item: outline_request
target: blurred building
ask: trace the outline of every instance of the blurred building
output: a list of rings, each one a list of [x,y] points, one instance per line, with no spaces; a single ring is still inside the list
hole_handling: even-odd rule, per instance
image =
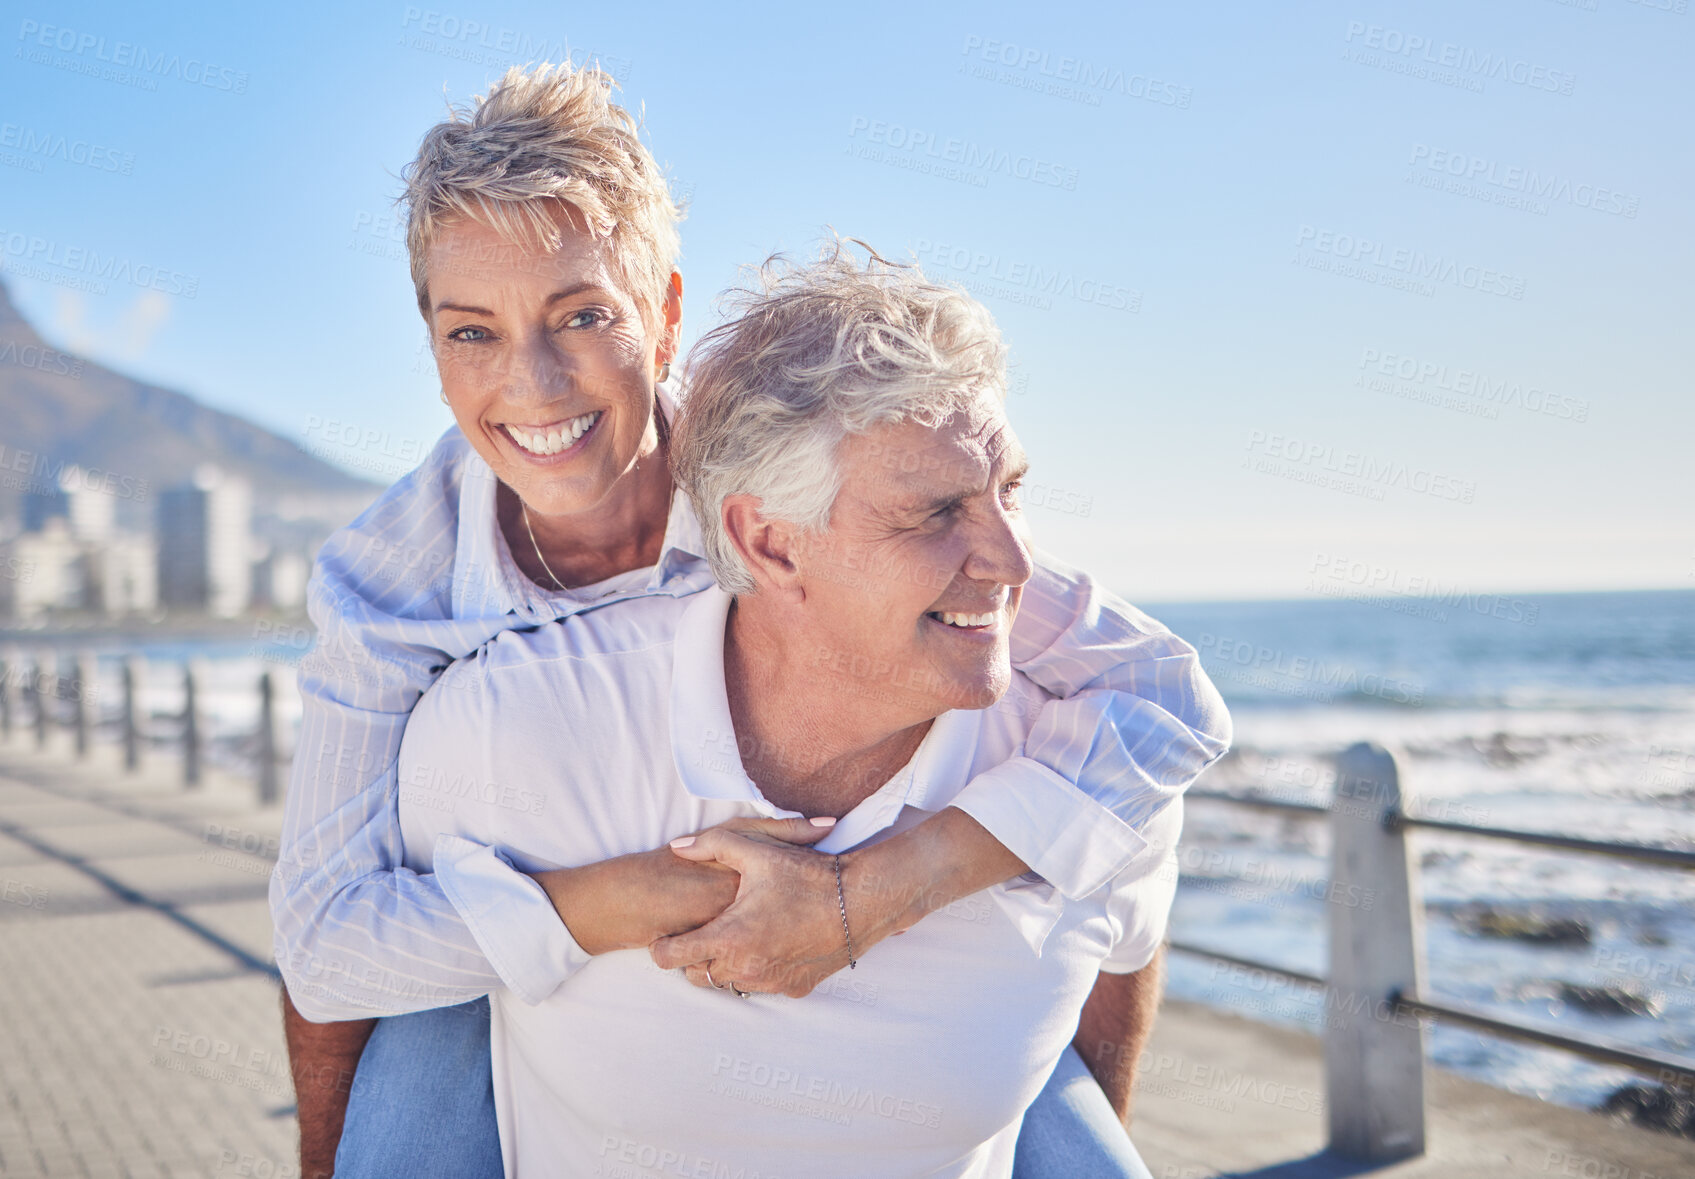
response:
[[[158,604],[168,609],[205,612],[217,617],[233,617],[245,611],[252,601],[252,492],[246,481],[211,465],[202,465],[189,482],[160,492],[158,504]]]
[[[311,571],[311,563],[301,553],[272,546],[252,567],[253,577],[253,604],[284,613],[304,613],[307,585]]]
[[[103,486],[101,478],[76,465],[63,467],[52,489],[34,488],[23,499],[23,530],[27,533],[47,531],[52,521],[63,520],[76,540],[93,544],[105,543],[115,531],[116,497],[112,490]]]
[[[50,520],[57,519],[69,522],[69,497],[62,488],[55,486],[50,490],[44,490],[41,484],[32,482],[27,493],[22,498],[22,530],[26,533],[36,533],[46,531]]]
[[[49,612],[103,611],[112,615],[150,611],[155,607],[157,575],[154,545],[150,537],[119,531],[115,525],[116,496],[80,467],[66,466],[50,491],[33,490],[22,500],[24,532],[0,545],[0,613],[28,620]]]
[[[72,535],[66,517],[47,516],[41,529],[24,533],[0,546],[0,605],[8,615],[21,619],[32,619],[50,611],[83,609],[88,597],[87,571],[83,547]]]
[[[151,537],[121,532],[88,554],[88,576],[93,594],[106,614],[116,616],[137,613],[151,613],[157,608],[159,579],[156,545]]]

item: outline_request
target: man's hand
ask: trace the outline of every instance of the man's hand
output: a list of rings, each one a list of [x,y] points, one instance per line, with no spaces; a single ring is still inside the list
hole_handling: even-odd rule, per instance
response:
[[[699,862],[726,865],[740,877],[733,903],[705,928],[655,941],[651,950],[655,963],[666,969],[683,968],[694,985],[724,988],[733,982],[739,990],[801,997],[848,962],[832,858],[802,847],[761,838],[758,832],[737,831],[723,825],[672,845],[674,855]]]
[[[710,858],[681,857],[668,846],[651,851],[622,856],[582,867],[544,871],[535,874],[576,943],[591,956],[615,950],[646,947],[660,938],[696,929],[723,913],[737,896],[738,876],[733,866]],[[730,833],[737,837],[783,847],[816,841],[828,832],[830,824],[816,825],[804,819],[774,820],[750,818],[733,820],[702,834]]]
[[[849,962],[841,912],[844,900],[856,958],[887,936],[906,930],[931,911],[1025,871],[1025,866],[968,814],[950,807],[903,833],[841,856],[842,894],[838,897],[833,857],[761,839],[758,832],[738,834],[730,823],[707,832],[675,850],[678,857],[723,863],[741,874],[735,901],[719,918],[693,933],[657,941],[651,950],[656,963],[666,969],[682,968],[696,986],[735,984],[740,990],[802,997]]]
[[[282,993],[283,1021],[297,1103],[302,1179],[331,1179],[355,1073],[365,1045],[376,1025],[376,1019],[311,1023],[297,1011],[285,988]]]

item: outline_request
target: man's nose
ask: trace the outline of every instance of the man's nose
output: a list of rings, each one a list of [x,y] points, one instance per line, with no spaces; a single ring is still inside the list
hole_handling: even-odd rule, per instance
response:
[[[997,508],[984,519],[972,536],[972,548],[963,569],[964,575],[975,580],[994,582],[1011,587],[1023,586],[1033,576],[1034,566],[1026,533],[1020,515]]]

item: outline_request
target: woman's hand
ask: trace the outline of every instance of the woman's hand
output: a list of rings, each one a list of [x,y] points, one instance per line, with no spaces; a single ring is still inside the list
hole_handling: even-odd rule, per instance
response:
[[[713,862],[731,868],[740,876],[734,902],[711,922],[693,932],[661,938],[650,947],[655,963],[666,969],[682,968],[695,985],[802,997],[850,961],[841,915],[844,901],[856,959],[886,936],[906,930],[931,911],[1025,871],[1025,866],[969,815],[951,806],[901,834],[840,856],[842,893],[838,894],[834,857],[766,838],[728,823],[672,845],[675,855],[699,863]]]
[[[675,856],[699,863],[715,863],[733,869],[740,879],[734,901],[721,915],[699,930],[657,940],[650,949],[655,962],[664,969],[682,968],[694,985],[801,997],[849,962],[839,906],[833,857],[724,825],[672,843]],[[849,869],[848,857],[843,858],[844,873]]]
[[[709,859],[683,859],[666,846],[651,851],[621,856],[582,867],[543,871],[534,874],[577,944],[590,955],[648,946],[659,938],[696,929],[720,915],[738,894],[738,875],[732,867]],[[709,831],[733,833],[738,837],[782,846],[817,841],[830,829],[804,820],[749,819],[736,819]]]

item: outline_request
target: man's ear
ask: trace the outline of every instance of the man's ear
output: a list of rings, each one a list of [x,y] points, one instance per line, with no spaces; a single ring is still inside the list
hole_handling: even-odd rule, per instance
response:
[[[721,507],[721,517],[726,536],[753,577],[760,593],[793,598],[797,603],[805,597],[795,559],[799,530],[789,522],[765,518],[761,511],[762,504],[759,498],[748,494],[735,494],[725,497]]]

